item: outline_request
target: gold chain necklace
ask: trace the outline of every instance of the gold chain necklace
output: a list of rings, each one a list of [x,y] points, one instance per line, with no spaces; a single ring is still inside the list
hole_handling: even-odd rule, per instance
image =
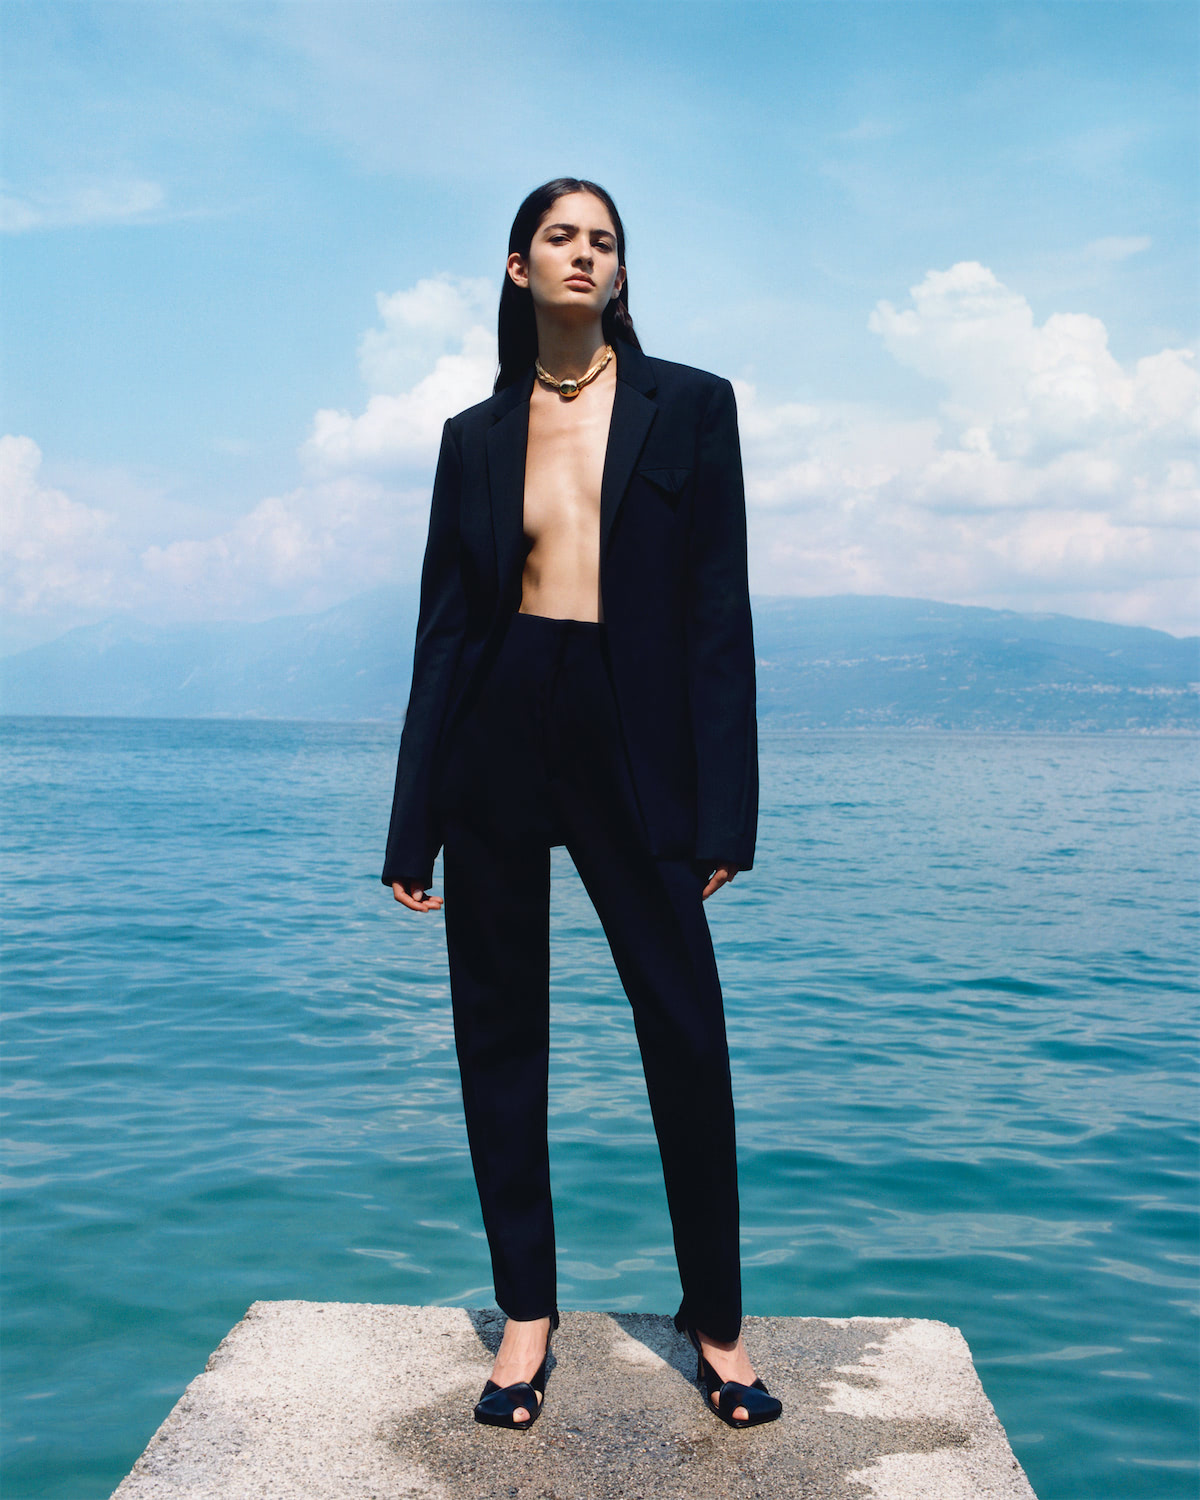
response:
[[[611,346],[606,344],[605,351],[598,361],[578,380],[568,378],[560,381],[549,375],[539,360],[535,358],[535,369],[539,378],[557,391],[565,399],[570,400],[576,397],[581,389],[597,377],[606,367],[614,352]]]

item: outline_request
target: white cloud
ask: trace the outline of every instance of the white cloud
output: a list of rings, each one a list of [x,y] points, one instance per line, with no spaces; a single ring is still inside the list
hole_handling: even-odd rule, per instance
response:
[[[427,490],[399,491],[362,476],[345,476],[300,486],[286,495],[267,497],[221,534],[203,539],[183,539],[148,547],[139,559],[149,595],[204,604],[206,614],[244,617],[324,606],[392,579],[410,578],[418,567],[425,538]]]
[[[423,551],[430,479],[445,418],[490,392],[495,366],[495,338],[481,322],[491,291],[484,282],[437,277],[378,301],[382,326],[365,335],[360,346],[361,369],[372,391],[362,414],[320,410],[301,452],[309,472],[304,482],[288,492],[266,497],[216,535],[146,536],[146,506],[132,490],[108,509],[89,506],[39,482],[40,450],[28,436],[0,439],[0,477],[4,499],[4,571],[0,575],[0,605],[14,613],[65,610],[74,623],[81,613],[133,609],[177,616],[249,617],[326,605],[389,579],[414,579]],[[188,521],[166,503],[161,512],[178,526]]]
[[[1104,264],[1118,263],[1150,248],[1152,241],[1149,236],[1108,236],[1096,239],[1084,246],[1082,254],[1084,259]]]
[[[875,591],[1108,616],[1182,630],[1197,629],[1200,498],[1195,451],[1200,389],[1192,350],[1166,349],[1123,368],[1111,354],[1103,323],[1079,312],[1054,314],[1039,326],[1027,301],[975,261],[928,273],[903,309],[880,301],[868,322],[897,360],[944,387],[936,418],[900,421],[865,407],[770,405],[749,385],[738,386],[751,521],[754,586],[777,592]]]
[[[21,233],[30,230],[144,220],[162,208],[166,196],[158,183],[142,179],[94,179],[48,187],[34,194],[0,193],[0,232]]]
[[[439,356],[433,370],[408,391],[396,395],[372,394],[362,415],[354,418],[349,412],[323,409],[316,413],[311,434],[301,453],[315,469],[336,471],[405,469],[426,464],[436,455],[442,427],[448,417],[490,394],[495,368],[495,339],[482,328],[473,328],[462,337],[460,350]]]
[[[419,280],[414,287],[390,294],[380,293],[375,297],[383,327],[366,331],[359,342],[359,368],[370,392],[400,396],[425,377],[436,360],[479,330],[494,325],[499,288],[484,278],[459,278],[445,275]]]
[[[496,365],[496,338],[483,322],[498,294],[487,280],[441,277],[421,280],[414,288],[376,298],[383,326],[365,333],[359,347],[360,368],[371,395],[362,414],[356,417],[343,410],[322,409],[316,413],[311,434],[301,450],[306,462],[317,472],[389,471],[427,465],[435,458],[442,427],[448,417],[491,394]]]
[[[1175,439],[1195,432],[1200,390],[1191,350],[1167,350],[1138,362],[1132,371],[1124,371],[1109,351],[1106,328],[1098,318],[1078,313],[1053,314],[1038,328],[1027,299],[1001,284],[990,270],[976,262],[960,262],[946,271],[932,271],[911,292],[913,306],[899,311],[886,301],[878,303],[867,323],[899,362],[942,383],[948,391],[941,412],[950,431],[985,430],[996,453],[1017,458],[1049,450],[1110,441],[1115,437],[1167,428]]]
[[[42,456],[37,444],[26,436],[0,436],[0,609],[17,623],[56,617],[64,628],[116,612],[136,611],[162,618],[251,618],[326,606],[385,581],[414,577],[425,541],[428,483],[404,490],[363,476],[347,475],[307,483],[286,494],[267,497],[216,535],[148,539],[140,495],[121,511],[84,504],[40,480]]]
[[[60,490],[42,484],[40,474],[42,455],[37,444],[27,436],[0,435],[0,607],[20,616],[65,607],[71,610],[105,605],[127,566],[122,547],[113,539],[113,514],[76,502]]]
[[[415,579],[424,547],[429,485],[444,419],[491,392],[496,359],[495,337],[482,324],[496,291],[486,281],[441,276],[421,280],[413,288],[376,298],[382,325],[365,333],[359,345],[360,367],[370,395],[361,414],[322,408],[314,416],[312,430],[300,449],[308,473],[305,482],[287,493],[266,498],[217,536],[171,540],[145,548],[140,560],[146,594],[204,603],[213,614],[262,614],[274,608],[315,608],[390,579]]]

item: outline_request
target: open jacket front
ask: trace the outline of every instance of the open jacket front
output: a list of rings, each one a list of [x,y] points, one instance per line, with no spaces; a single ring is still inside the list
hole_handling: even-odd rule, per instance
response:
[[[745,504],[735,401],[729,381],[691,367],[652,358],[624,343],[616,343],[617,381],[601,489],[600,590],[614,689],[634,783],[651,848],[655,856],[752,866],[756,838],[758,782],[754,647],[748,588]],[[449,734],[491,666],[511,614],[520,607],[525,556],[524,487],[530,396],[535,376],[532,366],[519,382],[445,422],[437,467],[422,578],[411,690],[399,753],[383,883],[411,877],[428,886],[442,844],[437,781]]]

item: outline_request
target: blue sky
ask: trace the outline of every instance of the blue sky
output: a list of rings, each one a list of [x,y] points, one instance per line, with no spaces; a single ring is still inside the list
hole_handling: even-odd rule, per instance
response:
[[[786,4],[692,0],[623,4],[193,3],[7,4],[4,49],[4,384],[0,447],[5,523],[0,622],[11,647],[126,610],[150,619],[253,618],[325,606],[381,582],[410,587],[418,570],[440,421],[490,389],[494,312],[511,214],[529,187],[561,172],[593,177],[611,189],[626,220],[632,313],[648,351],[727,374],[738,389],[748,486],[753,588],[772,593],[890,593],[1076,614],[1196,632],[1196,8],[1163,0],[1039,4],[846,0]]]

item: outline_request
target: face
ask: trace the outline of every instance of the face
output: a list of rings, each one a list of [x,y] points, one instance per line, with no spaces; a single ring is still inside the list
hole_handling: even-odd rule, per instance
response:
[[[529,289],[535,304],[557,310],[575,307],[597,317],[623,286],[625,272],[618,259],[616,234],[611,217],[602,201],[588,193],[576,193],[560,196],[546,213],[535,231],[527,258],[515,252],[508,259],[508,274],[517,285]]]

